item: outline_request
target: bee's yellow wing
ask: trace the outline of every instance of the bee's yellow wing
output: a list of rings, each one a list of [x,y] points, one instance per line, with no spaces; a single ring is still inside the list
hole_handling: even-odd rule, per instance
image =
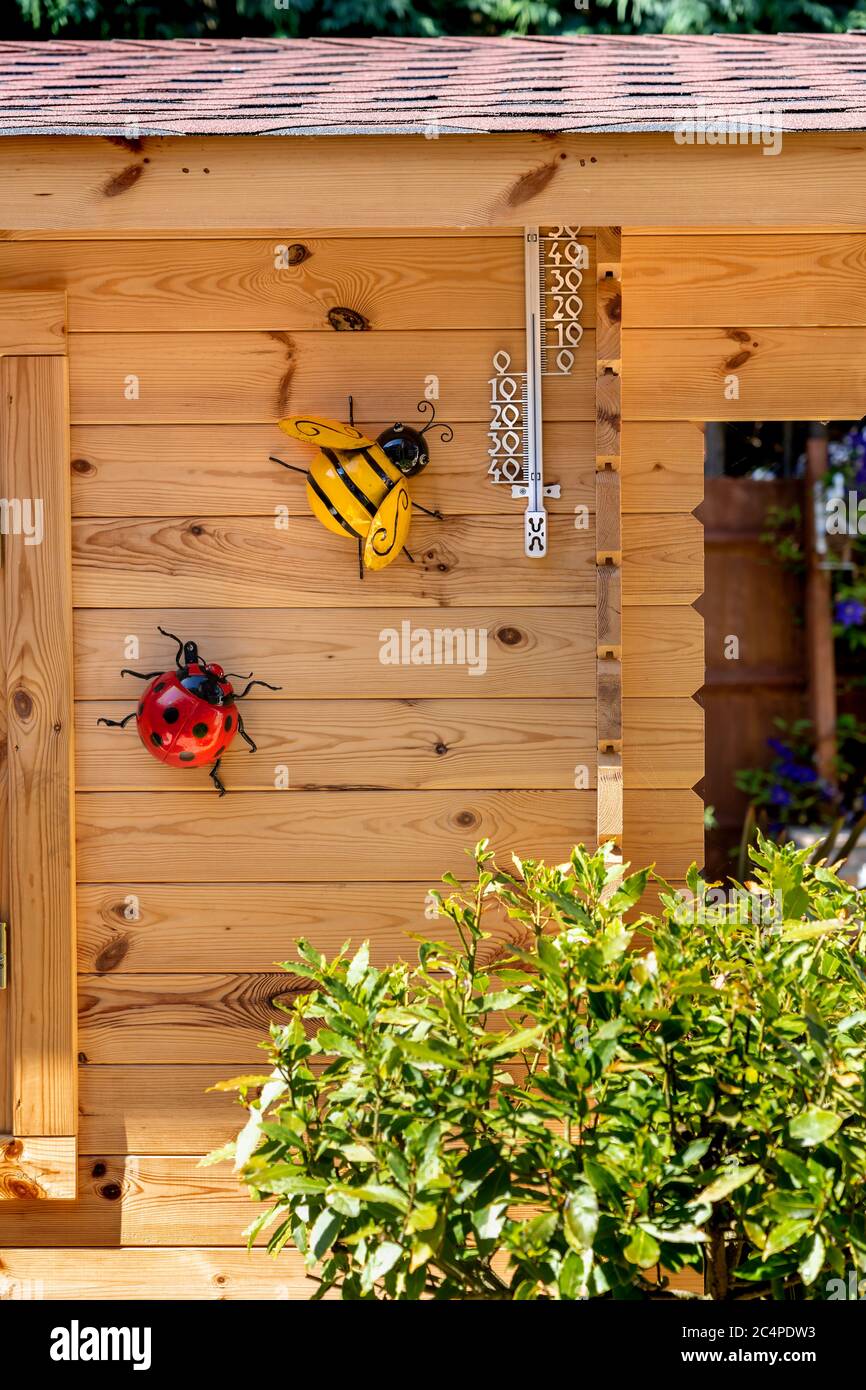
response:
[[[351,450],[369,447],[373,442],[352,425],[326,419],[298,415],[288,417],[278,422],[280,429],[290,436],[320,447]]]
[[[411,500],[405,482],[401,480],[391,488],[371,521],[364,546],[363,559],[365,568],[372,570],[381,570],[393,561],[403,549],[410,527],[412,512]]]

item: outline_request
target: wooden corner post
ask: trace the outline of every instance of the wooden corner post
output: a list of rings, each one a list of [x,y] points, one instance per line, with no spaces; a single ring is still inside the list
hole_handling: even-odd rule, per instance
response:
[[[0,840],[0,917],[7,924],[6,988],[0,992],[0,1035],[4,1043],[0,1074],[0,1198],[71,1198],[75,1196],[77,1095],[74,905],[72,625],[68,389],[65,294],[60,293],[0,294],[0,462],[2,466],[2,603],[0,609],[3,679],[0,719],[6,747],[0,791],[4,810]]]
[[[623,832],[621,571],[622,557],[621,494],[621,237],[619,227],[596,228],[597,263],[596,360],[596,562],[597,584],[597,842],[613,841],[617,855],[621,857]]]

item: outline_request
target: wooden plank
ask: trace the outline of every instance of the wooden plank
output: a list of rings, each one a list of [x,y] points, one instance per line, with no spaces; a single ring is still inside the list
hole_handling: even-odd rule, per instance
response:
[[[72,527],[74,601],[78,607],[104,607],[107,602],[146,607],[160,602],[171,606],[181,590],[187,603],[239,607],[253,605],[278,609],[332,606],[336,595],[347,608],[397,604],[393,617],[399,629],[400,604],[415,608],[450,607],[470,597],[475,604],[514,603],[524,606],[595,603],[594,549],[588,530],[578,531],[567,517],[551,518],[549,555],[542,563],[523,554],[519,517],[449,518],[413,517],[408,547],[414,562],[402,555],[384,571],[359,579],[357,548],[352,537],[334,536],[312,515],[292,519],[286,528],[273,517],[77,520]],[[633,583],[647,592],[665,593],[664,577],[689,564],[692,551],[676,532],[670,536],[667,570],[661,575],[643,573],[640,543],[633,546]],[[657,542],[659,527],[651,527]]]
[[[232,1079],[238,1073],[230,1066],[217,1067],[210,1063],[193,1065],[133,1066],[82,1066],[80,1072],[80,1142],[84,1154],[203,1154],[219,1147],[236,1136],[246,1114],[235,1093],[213,1091],[216,1082]]]
[[[76,1136],[52,1136],[21,1139],[0,1139],[0,1203],[16,1202],[26,1200],[30,1203],[50,1200],[72,1200],[76,1194]]]
[[[205,507],[211,516],[264,515],[284,506],[292,517],[309,515],[305,478],[268,461],[271,454],[306,470],[313,457],[309,446],[284,435],[274,423],[263,425],[154,425],[75,426],[72,431],[72,500],[74,517],[147,516],[157,509],[160,516],[187,516]],[[507,488],[492,486],[487,472],[488,420],[460,423],[450,444],[435,448],[430,466],[411,482],[412,498],[429,509],[439,509],[448,516],[502,513],[513,518],[519,527],[521,513]],[[546,422],[544,436],[545,460],[561,487],[561,497],[548,499],[548,511],[572,516],[579,505],[595,511],[594,423],[588,422]],[[682,503],[664,506],[663,485],[668,473],[639,510],[682,510]],[[390,423],[357,420],[360,428],[373,439]],[[643,444],[637,439],[634,452],[641,453]],[[633,427],[652,432],[656,425]]]
[[[598,799],[597,832],[599,843],[614,841],[617,846],[621,845],[623,833],[623,777],[622,758],[619,752],[600,752],[598,771]]]
[[[416,614],[396,615],[393,609],[297,609],[286,622],[267,609],[91,609],[75,614],[75,687],[78,698],[135,700],[130,679],[120,677],[121,668],[130,664],[126,639],[133,636],[141,646],[137,668],[146,671],[170,665],[175,651],[156,629],[160,624],[195,640],[209,659],[219,661],[227,670],[246,671],[254,667],[257,674],[282,687],[280,694],[258,687],[249,699],[313,699],[352,696],[368,698],[478,698],[538,696],[540,670],[547,698],[593,696],[595,635],[590,621],[583,632],[579,614],[568,608],[531,608],[500,606],[451,608],[436,625],[487,633],[487,670],[483,678],[469,678],[465,665],[382,665],[382,631],[395,628],[402,635],[402,621],[410,621],[410,635],[420,624]],[[691,679],[674,651],[664,681],[689,685]]]
[[[157,797],[133,793],[82,793],[78,798],[79,877],[81,882],[136,880],[199,882],[322,881],[343,877],[360,881],[438,879],[447,870],[460,871],[466,846],[487,835],[501,853],[518,850],[525,855],[561,862],[577,839],[592,839],[596,796],[591,791],[405,792],[235,792],[223,799],[173,790]]]
[[[238,742],[226,756],[224,771],[233,790],[271,789],[288,774],[290,788],[297,790],[368,788],[498,788],[505,778],[510,788],[574,788],[574,764],[594,764],[595,710],[593,700],[498,699],[460,700],[346,700],[325,701],[272,701],[253,710],[246,723],[258,746],[258,756],[245,756],[247,750]],[[213,794],[207,768],[186,770],[182,783],[143,749],[133,724],[122,730],[97,725],[97,711],[92,702],[81,702],[76,709],[76,786],[78,790],[196,790]],[[119,720],[131,709],[130,700],[99,705],[99,712]]]
[[[44,290],[48,284],[64,288],[69,295],[69,327],[72,332],[208,331],[277,330],[296,332],[357,324],[358,331],[392,329],[523,328],[522,241],[517,231],[505,236],[365,236],[329,238],[279,230],[259,238],[59,241],[37,250],[23,241],[0,244],[0,277],[10,291]],[[593,273],[585,278],[584,303],[591,317],[595,308]],[[593,265],[594,238],[581,236]],[[359,316],[358,321],[334,311],[346,309]]]
[[[22,288],[18,291],[8,288],[5,278],[0,296],[0,355],[65,355],[67,350],[66,296],[63,290],[45,292],[44,266],[41,281],[37,289]]]
[[[651,517],[633,514],[623,519],[623,603],[626,608],[630,605],[689,605],[700,596],[704,588],[703,551],[703,527],[695,517],[687,514],[665,515],[663,523]]]
[[[486,607],[449,608],[446,620],[449,626],[487,632],[487,671],[483,679],[468,677],[464,666],[383,666],[379,659],[380,633],[395,624],[393,609],[339,609],[293,610],[290,622],[280,623],[268,609],[91,609],[75,613],[75,691],[80,700],[134,702],[136,688],[119,671],[131,662],[124,644],[132,636],[141,644],[136,668],[147,671],[171,665],[173,650],[157,630],[159,623],[196,640],[205,654],[231,670],[255,670],[283,690],[278,693],[256,688],[249,700],[338,699],[350,691],[354,698],[537,698],[541,671],[546,698],[594,698],[596,638],[593,624],[584,631],[573,608]],[[625,694],[654,697],[694,694],[703,684],[704,659],[702,621],[693,608],[681,606],[632,608],[623,613]]]
[[[145,138],[136,150],[84,136],[6,138],[0,147],[0,200],[9,230],[46,229],[223,228],[228,216],[235,227],[281,226],[288,207],[296,227],[381,227],[385,205],[390,226],[483,226],[562,221],[564,215],[585,224],[685,227],[813,225],[817,207],[826,226],[861,227],[866,219],[866,199],[861,180],[862,141],[858,132],[786,133],[783,158],[768,159],[754,146],[715,147],[677,144],[668,133],[450,135],[434,142],[419,136],[330,136],[326,139],[163,137]],[[399,186],[400,196],[386,199],[383,191]]]
[[[337,874],[356,881],[437,881],[446,870],[459,871],[466,846],[487,835],[500,855],[513,851],[561,863],[576,841],[591,842],[594,836],[595,794],[590,791],[518,791],[490,792],[365,792],[233,793],[223,800],[177,791],[154,797],[133,793],[82,793],[78,798],[79,881],[86,883],[134,881],[215,883],[331,881]],[[683,840],[676,818],[666,832],[658,823],[678,815],[690,791],[634,792],[633,803],[646,809],[646,834],[639,835],[634,853],[658,859],[661,871],[674,876],[680,870],[678,846]]]
[[[619,568],[622,562],[621,487],[619,473],[612,468],[601,468],[596,475],[596,564],[601,567],[609,565]]]
[[[703,859],[704,831],[704,809],[702,799],[693,791],[679,790],[659,792],[627,788],[624,793],[624,833],[623,842],[625,858],[635,869],[652,863],[657,872],[670,881],[684,881],[690,864],[694,861],[701,867]]]
[[[622,670],[620,661],[610,657],[599,657],[597,664],[597,748],[600,753],[621,752],[622,744]]]
[[[621,476],[623,513],[691,512],[701,503],[704,493],[704,438],[702,425],[691,421],[640,422],[628,420],[623,422]]]
[[[788,327],[752,328],[742,325],[727,328],[625,329],[623,336],[624,371],[628,380],[628,406],[630,418],[713,420],[860,419],[866,397],[866,329],[857,327]],[[659,391],[659,364],[663,364],[664,390]],[[726,398],[736,388],[738,397]]]
[[[356,945],[368,939],[373,962],[380,966],[396,958],[415,959],[417,948],[411,934],[435,935],[437,939],[456,939],[446,918],[439,918],[429,896],[430,880],[404,883],[329,882],[325,891],[321,883],[185,884],[138,883],[81,885],[79,889],[79,969],[94,974],[273,972],[281,961],[294,958],[295,940],[302,935],[328,956],[337,954],[349,935]],[[485,920],[492,939],[480,947],[480,959],[487,961],[520,929],[509,918],[489,912]]]
[[[68,420],[66,362],[62,357],[9,357],[0,362],[0,455],[5,463],[4,496],[41,501],[41,543],[31,544],[23,533],[5,536],[6,686],[9,772],[10,986],[11,1050],[13,1054],[13,1134],[21,1137],[74,1135],[77,1121],[75,1052],[73,807],[72,802],[72,624],[70,572]]]
[[[770,234],[745,238],[739,233],[626,238],[623,257],[629,282],[629,327],[719,327],[742,322],[757,326],[866,326],[866,243],[862,234],[824,232],[805,235]]]
[[[480,421],[488,416],[489,379],[493,355],[504,348],[516,363],[523,361],[525,342],[519,330],[460,330],[382,333],[374,341],[366,333],[311,331],[294,335],[287,331],[215,333],[99,333],[72,335],[70,351],[73,424],[217,423],[269,423],[294,412],[310,412],[331,418],[345,418],[348,394],[353,393],[359,418],[411,418],[432,377],[438,378],[437,414],[445,422]],[[545,385],[545,418],[551,420],[590,420],[595,414],[592,373],[593,333],[587,330],[571,377],[550,376]],[[437,444],[431,450],[432,462],[446,446]]]
[[[621,568],[613,565],[597,566],[597,656],[602,657],[613,657],[620,661],[622,657],[622,625]]]
[[[304,1276],[302,1257],[293,1249],[284,1249],[276,1260],[262,1248],[248,1252],[237,1248],[124,1248],[62,1249],[62,1232],[56,1248],[43,1250],[14,1248],[4,1249],[0,1258],[0,1298],[15,1300],[44,1299],[48,1301],[82,1300],[161,1301],[207,1300],[308,1301],[316,1287]]]
[[[0,1244],[24,1248],[63,1244],[88,1247],[167,1245],[171,1246],[244,1244],[243,1231],[257,1213],[246,1188],[242,1187],[229,1164],[201,1168],[196,1156],[118,1156],[97,1154],[80,1157],[78,1170],[79,1200],[61,1205],[26,1199],[0,1208]]]

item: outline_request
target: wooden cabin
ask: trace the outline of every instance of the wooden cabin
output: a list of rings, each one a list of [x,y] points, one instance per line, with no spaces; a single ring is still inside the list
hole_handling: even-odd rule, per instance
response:
[[[477,839],[560,862],[574,843],[610,840],[627,860],[679,880],[703,853],[702,532],[704,421],[859,418],[866,407],[866,157],[862,127],[865,37],[843,36],[0,44],[0,431],[3,477],[2,911],[6,968],[0,999],[0,1297],[305,1299],[300,1259],[243,1249],[251,1207],[227,1165],[201,1169],[199,1158],[235,1133],[241,1114],[212,1084],[257,1066],[275,1001],[299,983],[277,968],[301,933],[326,952],[367,937],[380,960],[414,949],[406,933],[430,930],[427,893]],[[408,485],[417,504],[406,555],[360,579],[354,542],[329,533],[310,512],[303,473],[314,452],[276,427],[288,415],[347,420],[351,395],[356,425],[371,438],[395,422],[447,422],[454,439],[429,431],[430,466]],[[121,670],[172,671],[176,648],[157,628],[196,642],[209,662],[263,679],[243,708],[257,754],[236,742],[222,763],[228,796],[216,797],[205,767],[175,768],[150,757],[134,731],[97,724],[131,712],[143,686]]]

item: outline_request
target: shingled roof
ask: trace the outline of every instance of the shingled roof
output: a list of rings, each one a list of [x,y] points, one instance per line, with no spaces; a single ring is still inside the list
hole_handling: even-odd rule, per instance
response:
[[[57,41],[0,43],[0,134],[187,135],[290,135],[435,133],[670,131],[683,113],[698,106],[727,117],[771,113],[779,129],[809,131],[862,130],[866,125],[866,32],[843,35],[606,36],[462,39],[338,38],[286,40]]]

